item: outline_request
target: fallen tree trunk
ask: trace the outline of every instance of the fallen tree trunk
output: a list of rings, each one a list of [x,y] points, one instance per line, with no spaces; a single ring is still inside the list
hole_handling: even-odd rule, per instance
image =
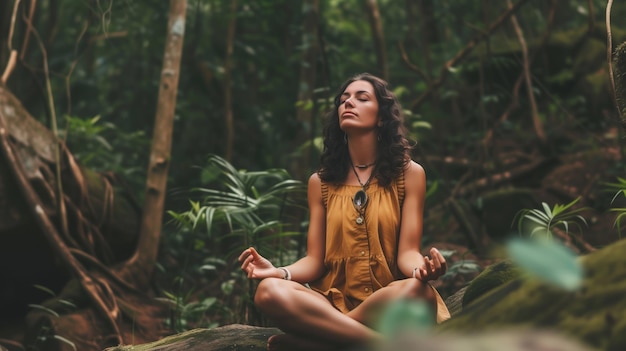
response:
[[[580,343],[569,339],[558,333],[539,330],[525,329],[518,330],[511,329],[495,332],[485,332],[469,334],[448,333],[444,334],[426,333],[405,334],[366,348],[362,346],[340,350],[345,351],[413,351],[427,350],[450,351],[468,350],[497,351],[503,350],[512,351],[593,351]],[[155,342],[139,345],[118,346],[104,350],[106,351],[266,351],[266,341],[269,336],[281,332],[274,328],[255,327],[244,325],[230,325],[213,329],[197,329],[171,336]]]

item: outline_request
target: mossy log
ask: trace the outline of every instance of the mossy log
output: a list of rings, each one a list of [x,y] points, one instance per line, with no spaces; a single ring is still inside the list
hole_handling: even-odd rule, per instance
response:
[[[376,345],[348,349],[342,351],[413,351],[428,350],[449,351],[470,350],[493,351],[546,351],[593,351],[577,341],[568,339],[558,333],[527,329],[507,330],[492,333],[457,334],[411,333],[398,335],[388,339]],[[158,341],[139,345],[130,345],[108,348],[104,351],[237,351],[266,351],[266,339],[271,335],[281,332],[276,329],[235,324],[213,329],[197,329],[164,338]]]
[[[477,298],[484,295],[491,290],[519,277],[520,275],[520,270],[514,264],[509,261],[505,260],[489,266],[474,279],[470,283],[465,290],[462,299],[462,306],[468,306]]]
[[[275,328],[258,327],[236,324],[226,326],[213,329],[195,329],[185,332],[167,337],[157,341],[145,344],[121,346],[106,349],[106,351],[154,351],[158,350],[165,351],[191,351],[195,350],[210,351],[235,351],[239,350],[254,351],[266,351],[267,339],[272,335],[282,333],[281,331]]]
[[[586,273],[581,289],[571,292],[562,290],[546,282],[525,276],[513,279],[477,298],[447,322],[439,326],[438,330],[442,332],[474,332],[520,326],[555,330],[599,350],[626,350],[626,300],[624,296],[626,289],[626,258],[623,253],[626,249],[626,238],[592,253],[579,257]]]

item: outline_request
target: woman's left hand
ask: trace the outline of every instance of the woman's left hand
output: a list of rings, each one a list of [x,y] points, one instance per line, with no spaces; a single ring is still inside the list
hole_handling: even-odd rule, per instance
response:
[[[430,251],[430,256],[424,256],[424,261],[425,263],[423,267],[420,267],[416,273],[416,278],[425,281],[435,280],[444,274],[447,270],[447,264],[445,259],[441,253],[437,249],[433,247]]]

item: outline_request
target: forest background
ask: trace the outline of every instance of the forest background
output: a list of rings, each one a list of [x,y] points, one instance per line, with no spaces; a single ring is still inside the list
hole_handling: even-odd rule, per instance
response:
[[[429,188],[424,245],[444,243],[451,258],[461,252],[467,265],[453,274],[476,273],[494,258],[488,255],[490,242],[513,231],[514,214],[535,203],[574,203],[590,207],[589,223],[602,225],[601,229],[585,229],[572,245],[584,252],[621,238],[613,220],[599,216],[610,212],[612,194],[602,185],[618,182],[623,173],[621,120],[611,76],[612,48],[626,39],[626,5],[599,0],[456,0],[366,0],[190,0],[187,9],[176,105],[163,229],[153,287],[156,297],[170,302],[174,311],[164,323],[172,331],[242,322],[253,324],[267,324],[250,306],[251,286],[243,280],[234,259],[238,251],[248,245],[261,245],[277,263],[290,261],[302,253],[307,222],[302,184],[317,167],[322,123],[337,87],[349,76],[366,71],[387,79],[402,104],[411,139],[416,142],[412,157],[426,168]],[[46,126],[58,125],[58,133],[81,166],[123,179],[130,194],[142,204],[154,124],[170,6],[168,1],[49,0],[0,3],[0,68],[9,64],[12,48],[20,55],[5,85],[33,116]],[[562,164],[577,166],[561,173],[556,182],[546,184],[545,177]],[[447,297],[466,282],[450,278],[451,286],[441,288]],[[504,189],[518,191],[496,200],[489,211],[490,197]],[[255,204],[247,207],[225,202],[242,197]],[[53,295],[61,289],[50,284]]]

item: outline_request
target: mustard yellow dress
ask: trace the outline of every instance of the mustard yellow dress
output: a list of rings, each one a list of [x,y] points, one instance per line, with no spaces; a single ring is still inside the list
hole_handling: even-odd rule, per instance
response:
[[[386,286],[393,281],[406,278],[398,269],[396,260],[401,219],[401,205],[404,194],[404,177],[400,178],[388,188],[381,187],[374,178],[367,189],[368,202],[365,211],[365,221],[361,224],[357,223],[358,212],[353,205],[353,196],[362,187],[357,185],[342,185],[322,184],[322,195],[326,209],[326,238],[325,261],[326,273],[322,278],[309,284],[311,288],[325,296],[335,308],[345,313],[355,308],[375,291]],[[451,317],[443,300],[434,287],[432,288],[437,298],[437,322],[441,322]]]

